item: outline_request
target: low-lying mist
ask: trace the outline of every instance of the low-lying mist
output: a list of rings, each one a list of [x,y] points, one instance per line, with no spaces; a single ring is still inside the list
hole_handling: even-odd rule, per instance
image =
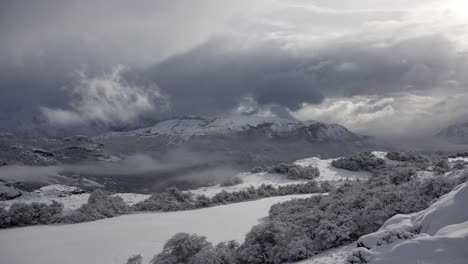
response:
[[[147,192],[160,191],[172,186],[184,189],[196,188],[219,182],[240,172],[238,168],[221,155],[217,155],[206,153],[195,153],[175,151],[161,157],[155,156],[148,153],[142,154],[135,154],[111,161],[90,162],[70,165],[41,166],[12,165],[0,167],[0,180],[13,183],[39,183],[43,185],[50,183],[62,183],[79,185],[83,178],[89,179],[103,185],[109,190],[131,192]]]

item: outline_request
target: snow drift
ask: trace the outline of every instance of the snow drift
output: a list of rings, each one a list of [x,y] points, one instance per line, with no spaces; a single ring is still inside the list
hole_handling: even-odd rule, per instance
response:
[[[468,263],[468,211],[466,207],[468,200],[468,183],[464,183],[456,188],[423,211],[407,215],[397,215],[389,219],[377,232],[363,236],[358,241],[358,247],[348,259],[348,263],[399,264],[409,263],[440,264],[463,264]]]

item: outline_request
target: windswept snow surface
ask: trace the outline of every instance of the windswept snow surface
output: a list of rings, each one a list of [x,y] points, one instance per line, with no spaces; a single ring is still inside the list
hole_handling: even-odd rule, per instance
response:
[[[247,232],[263,218],[267,216],[271,205],[295,198],[304,198],[312,196],[309,194],[267,198],[254,201],[232,204],[196,210],[175,212],[135,214],[71,225],[35,226],[0,230],[0,263],[11,264],[23,264],[27,263],[42,264],[79,264],[88,263],[111,264],[123,264],[131,254],[141,253],[146,264],[152,256],[160,252],[165,242],[176,233],[180,232],[195,233],[206,236],[208,240],[214,243],[230,240],[235,240],[242,242]]]
[[[377,264],[393,264],[397,263],[402,264],[408,263],[441,264],[464,264],[468,263],[468,212],[467,208],[468,198],[468,182],[459,186],[454,190],[448,194],[442,197],[428,208],[417,213],[406,215],[397,215],[389,219],[377,232],[362,237],[357,241],[370,250],[370,263]]]

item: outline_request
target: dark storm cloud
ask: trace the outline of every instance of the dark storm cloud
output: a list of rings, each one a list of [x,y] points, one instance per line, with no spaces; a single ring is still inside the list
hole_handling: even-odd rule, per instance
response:
[[[251,97],[260,105],[279,105],[294,111],[298,110],[303,103],[318,104],[326,97],[334,97],[364,95],[382,95],[400,92],[428,90],[447,86],[455,78],[462,76],[466,71],[460,64],[463,58],[455,50],[451,42],[441,35],[432,35],[413,38],[399,42],[375,47],[373,43],[347,43],[314,50],[305,50],[298,55],[283,47],[277,42],[267,42],[255,47],[244,49],[232,49],[234,41],[226,40],[212,40],[186,53],[172,57],[150,68],[130,74],[131,78],[135,78],[148,83],[154,82],[169,95],[173,113],[180,114],[192,113],[201,115],[227,112],[236,107],[242,97]],[[461,80],[457,80],[457,85],[461,85]]]
[[[373,110],[371,98],[380,101],[395,94],[420,94],[432,96],[429,91],[440,89],[447,94],[458,94],[468,83],[466,45],[466,17],[454,18],[450,13],[456,9],[438,8],[443,4],[450,7],[449,1],[428,0],[414,1],[354,0],[350,1],[320,0],[232,1],[206,0],[196,2],[187,0],[161,1],[143,0],[134,2],[122,0],[72,1],[47,0],[41,1],[3,0],[0,9],[0,129],[56,132],[65,127],[50,127],[49,120],[75,125],[69,130],[77,133],[103,131],[111,127],[139,126],[144,118],[150,116],[152,121],[174,115],[210,115],[225,114],[242,108],[244,113],[265,113],[271,111],[287,116],[301,110],[307,105],[327,107],[327,113],[335,113],[332,100],[350,99],[353,107]],[[129,66],[119,76],[109,78],[116,66],[121,64]],[[164,98],[169,107],[164,113],[152,98]],[[139,97],[140,104],[125,107]],[[84,73],[85,78],[77,78],[77,72]],[[302,115],[301,119],[316,118],[312,116]],[[359,107],[362,101],[370,107]],[[99,98],[101,93],[112,96]],[[406,107],[399,103],[393,106]]]

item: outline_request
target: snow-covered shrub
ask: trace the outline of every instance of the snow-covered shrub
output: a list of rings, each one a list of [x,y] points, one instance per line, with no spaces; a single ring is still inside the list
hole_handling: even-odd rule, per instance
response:
[[[126,264],[142,264],[142,257],[139,253],[138,255],[135,255],[131,257],[127,260]]]
[[[196,203],[191,193],[182,192],[177,187],[172,187],[163,192],[152,194],[151,197],[145,200],[134,205],[134,210],[141,211],[172,211],[192,209],[196,208]],[[206,207],[205,205],[200,207]]]
[[[308,248],[294,250],[288,245],[292,244],[297,245],[300,237],[307,239],[296,226],[288,222],[268,221],[268,222],[257,225],[246,235],[245,242],[239,249],[238,254],[239,262],[242,263],[256,264],[265,263],[282,263],[289,260],[295,260],[300,259],[299,256],[310,256]],[[309,243],[303,243],[300,247],[306,247]]]
[[[449,192],[456,186],[468,180],[468,170],[464,170],[459,173],[455,176],[454,175],[448,176],[442,176],[430,178],[426,180],[421,184],[420,189],[421,194],[427,197],[432,200],[441,196]]]
[[[335,187],[336,186],[332,184],[328,181],[324,181],[320,183],[320,187],[322,188],[324,192],[328,192],[332,191],[336,189]]]
[[[463,177],[463,172],[457,177],[440,176],[424,180],[413,177],[413,165],[409,163],[398,167],[382,167],[375,170],[372,177],[365,181],[359,182],[345,182],[325,196],[315,196],[310,198],[293,200],[274,205],[270,209],[268,221],[252,229],[248,236],[239,253],[244,263],[277,263],[278,259],[282,261],[291,260],[299,260],[307,256],[357,240],[361,236],[378,230],[386,220],[395,215],[412,213],[426,208],[432,200],[448,192],[468,177]],[[390,241],[394,239],[404,239],[411,236],[411,232],[404,232],[396,234],[390,234],[386,238]],[[298,245],[298,241],[308,240],[307,244]],[[287,229],[287,234],[280,230]],[[292,250],[293,246],[299,250]],[[396,172],[392,173],[395,168]]]
[[[79,208],[73,212],[69,214],[62,217],[60,221],[64,223],[76,223],[96,220],[113,217],[124,214],[126,214],[131,210],[121,197],[117,196],[112,196],[108,195],[105,191],[101,190],[95,190],[89,197],[87,203],[83,205]]]
[[[290,179],[313,179],[319,176],[320,176],[320,172],[318,168],[311,166],[307,166],[303,167],[296,164],[290,163],[280,163],[270,167],[267,172],[270,173],[274,173],[285,174]]]
[[[461,152],[453,154],[452,154],[447,157],[451,158],[455,158],[464,157],[468,157],[468,152]]]
[[[225,187],[229,186],[233,186],[238,185],[243,183],[243,180],[237,176],[234,176],[229,178],[221,184],[221,186],[225,186]]]
[[[389,172],[388,176],[390,180],[391,183],[397,185],[406,182],[408,182],[417,176],[417,172],[415,168],[411,167],[396,167],[389,171]]]
[[[239,246],[238,242],[232,241],[226,242],[220,243],[214,247],[209,246],[204,248],[196,254],[189,260],[189,264],[234,264],[238,262],[236,262],[237,250]]]
[[[434,170],[437,174],[442,174],[446,172],[450,171],[450,165],[447,159],[443,158],[445,159],[441,159],[435,163]]]
[[[333,160],[331,164],[332,166],[337,168],[344,169],[352,171],[372,171],[375,169],[385,166],[385,161],[382,159],[377,157],[370,152],[362,152],[350,156],[337,159]]]
[[[257,188],[251,186],[249,188],[235,192],[228,192],[224,190],[209,198],[203,195],[199,195],[195,196],[190,193],[183,192],[175,188],[171,188],[164,192],[154,194],[149,198],[134,205],[132,209],[136,211],[173,211],[186,210],[207,207],[217,205],[232,203],[245,201],[274,196],[281,196],[295,194],[320,193],[326,191],[314,181],[310,181],[303,184],[294,184],[276,187],[264,184]]]
[[[413,152],[388,152],[386,155],[387,158],[391,160],[403,162],[411,162],[420,163],[427,162],[428,160],[428,158],[423,155]]]
[[[452,166],[454,170],[463,170],[468,164],[468,162],[460,160],[455,162],[454,162],[453,166]]]
[[[373,255],[373,253],[368,249],[361,247],[352,251],[350,256],[346,259],[346,263],[349,264],[362,264],[369,263]]]
[[[178,233],[166,242],[161,253],[157,255],[151,260],[150,264],[185,264],[190,263],[191,259],[199,253],[206,248],[212,249],[212,245],[207,241],[205,237],[192,234],[182,233]]]
[[[268,171],[269,168],[266,166],[257,166],[253,168],[252,168],[250,172],[253,173],[259,173]]]
[[[15,203],[10,207],[8,211],[0,208],[0,228],[10,227],[15,226],[21,226],[43,224],[49,224],[54,223],[58,220],[62,213],[63,209],[63,205],[53,200],[51,204],[39,203],[33,203],[29,204],[21,203]]]

